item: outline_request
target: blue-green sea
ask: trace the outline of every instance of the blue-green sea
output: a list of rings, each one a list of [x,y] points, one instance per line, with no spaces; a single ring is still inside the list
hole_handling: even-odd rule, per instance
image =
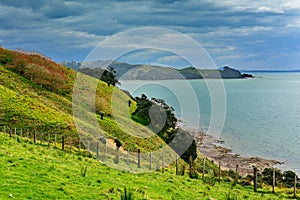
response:
[[[121,81],[121,88],[129,91],[135,96],[139,96],[144,93],[149,97],[165,99],[167,103],[174,107],[176,115],[181,121],[181,126],[191,129],[198,129],[207,132],[210,126],[214,128],[214,123],[219,123],[216,127],[221,128],[221,133],[216,135],[225,141],[225,146],[231,148],[233,152],[245,156],[255,156],[267,158],[284,162],[286,163],[280,167],[284,170],[294,170],[300,174],[300,73],[256,73],[257,78],[243,79],[207,80],[174,80],[152,81]],[[224,115],[224,125],[221,123]]]

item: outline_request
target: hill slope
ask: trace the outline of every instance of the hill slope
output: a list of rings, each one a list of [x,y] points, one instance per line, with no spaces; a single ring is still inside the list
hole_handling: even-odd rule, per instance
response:
[[[39,55],[8,50],[0,47],[0,123],[7,126],[28,129],[31,133],[36,127],[39,132],[54,134],[63,134],[69,137],[79,140],[75,122],[72,111],[72,101],[72,93],[74,84],[76,77],[76,72],[63,66],[59,65],[48,59]],[[76,106],[81,108],[83,113],[89,116],[96,116],[98,122],[101,128],[101,133],[112,139],[116,137],[121,141],[124,147],[135,151],[139,148],[142,150],[156,150],[163,142],[159,137],[154,134],[148,129],[130,119],[130,112],[134,111],[136,104],[134,101],[129,111],[127,104],[129,97],[116,87],[108,87],[106,83],[97,80],[84,75],[79,75],[89,81],[96,81],[98,85],[95,96],[95,111],[86,107],[85,102],[81,102]],[[129,130],[135,130],[137,134],[147,134],[155,136],[148,139],[138,138],[128,135]],[[100,131],[96,127],[87,120],[83,121],[80,119],[76,123],[83,123],[88,126],[90,131],[97,133]],[[105,112],[105,116],[104,120],[100,120],[99,112]],[[90,133],[82,131],[81,135],[90,135]],[[90,139],[97,140],[97,135],[93,135]],[[113,108],[119,111],[113,114]]]
[[[263,193],[253,193],[251,187],[242,187],[238,185],[234,186],[230,183],[226,182],[217,183],[213,186],[200,180],[187,178],[189,176],[175,176],[175,172],[172,168],[166,169],[165,173],[157,172],[136,174],[115,170],[105,166],[98,161],[92,158],[83,157],[73,153],[67,153],[54,148],[47,148],[46,146],[34,145],[19,138],[18,140],[12,139],[0,132],[0,199],[9,199],[13,198],[18,199],[119,199],[125,187],[133,194],[134,199],[236,199],[284,199],[289,196],[283,193],[279,194],[275,194],[268,193],[269,189],[263,190],[259,190]]]

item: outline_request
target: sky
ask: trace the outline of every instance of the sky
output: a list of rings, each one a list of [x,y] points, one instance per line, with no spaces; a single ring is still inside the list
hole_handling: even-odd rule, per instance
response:
[[[0,46],[14,50],[19,48],[29,51],[40,52],[58,62],[75,60],[76,61],[83,61],[96,46],[115,35],[138,28],[156,27],[174,30],[191,38],[201,45],[218,67],[229,66],[242,70],[253,69],[278,69],[282,70],[293,69],[300,69],[300,5],[299,0],[266,0],[262,1],[250,0],[191,0],[181,1],[163,0],[159,1],[137,0],[118,0],[114,1],[94,0],[81,1],[77,0],[0,0]],[[158,63],[163,60],[177,60],[173,52],[165,53],[148,56],[141,60],[148,63]],[[134,56],[130,53],[131,58],[137,57],[141,58],[146,53],[143,49],[138,56]],[[128,57],[127,62],[135,62]],[[172,45],[172,39],[167,44]],[[150,54],[156,51],[150,50]]]

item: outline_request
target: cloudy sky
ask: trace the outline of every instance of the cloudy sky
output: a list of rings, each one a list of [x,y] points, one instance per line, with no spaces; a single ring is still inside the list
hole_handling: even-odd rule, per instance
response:
[[[82,1],[76,0],[0,0],[0,45],[6,48],[13,49],[21,48],[30,51],[38,51],[59,62],[73,60],[82,61],[97,44],[114,35],[134,28],[151,27],[158,27],[171,29],[187,35],[199,43],[206,50],[218,67],[227,65],[240,69],[300,69],[300,5],[299,0],[266,0],[262,1],[250,0],[199,0],[173,1],[169,0],[151,1],[141,0],[131,1],[121,0],[117,1],[89,0]],[[155,59],[164,60],[165,58],[161,57]],[[169,59],[173,55],[167,54]],[[150,63],[156,60],[149,60]]]

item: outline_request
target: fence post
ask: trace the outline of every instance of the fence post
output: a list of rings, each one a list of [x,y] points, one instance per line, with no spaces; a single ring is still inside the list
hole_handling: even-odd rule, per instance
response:
[[[5,135],[6,132],[6,126],[4,124],[4,130],[3,131]]]
[[[63,135],[62,138],[62,149],[64,152],[65,139]]]
[[[238,183],[238,169],[239,165],[237,164],[236,164],[235,177],[235,183]]]
[[[96,154],[97,160],[99,157],[99,142],[97,141]]]
[[[273,168],[273,176],[272,189],[272,193],[275,193],[275,189],[276,179],[275,168]]]
[[[119,148],[121,148],[117,146],[116,149],[116,163],[119,163]]]
[[[57,135],[55,133],[55,138],[53,139],[55,139],[54,143],[54,147],[56,147],[57,139]]]
[[[105,142],[105,159],[107,159],[107,153],[108,151],[107,146],[107,142]]]
[[[26,132],[27,142],[29,139],[29,132],[27,128]]]
[[[295,198],[296,196],[296,192],[297,180],[297,176],[295,172],[294,181],[294,187],[293,194]]]
[[[254,190],[254,192],[257,192],[257,169],[254,165],[253,168],[253,174],[254,172],[253,176]]]
[[[17,139],[17,131],[16,126],[14,129],[15,139]]]
[[[140,159],[140,149],[138,149],[138,168],[141,168]]]
[[[150,170],[152,170],[152,150],[150,153]]]
[[[36,142],[36,127],[34,130],[34,145]]]
[[[193,168],[192,163],[192,157],[190,154],[189,159],[189,167],[190,173],[190,177],[192,177]]]
[[[219,166],[218,177],[218,181],[220,184],[221,176],[221,162],[219,160]]]
[[[204,181],[205,175],[205,158],[203,158],[203,162],[202,173],[202,178]]]
[[[127,160],[126,161],[128,166],[129,164],[129,153],[130,149],[128,149],[127,152]]]
[[[22,134],[22,127],[20,130],[20,135],[22,139],[23,132]]]
[[[164,173],[165,164],[164,157],[164,151],[162,151],[162,173]]]
[[[175,160],[176,158],[175,163],[175,171],[176,169],[175,174],[178,175],[178,155],[176,153],[176,157]]]
[[[9,131],[10,137],[11,139],[12,135],[12,128],[10,126],[10,133]]]

